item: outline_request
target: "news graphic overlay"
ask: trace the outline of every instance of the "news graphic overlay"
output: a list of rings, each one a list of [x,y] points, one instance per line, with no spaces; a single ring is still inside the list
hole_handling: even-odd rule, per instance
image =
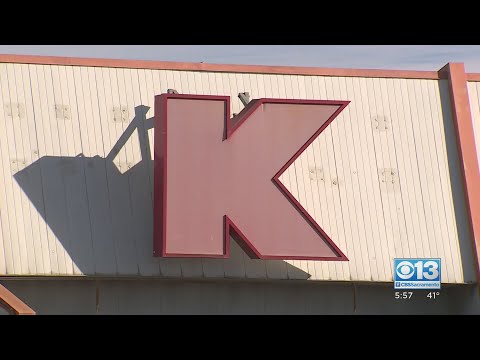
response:
[[[401,258],[399,259],[394,259],[394,289],[441,289],[441,258],[408,259]]]

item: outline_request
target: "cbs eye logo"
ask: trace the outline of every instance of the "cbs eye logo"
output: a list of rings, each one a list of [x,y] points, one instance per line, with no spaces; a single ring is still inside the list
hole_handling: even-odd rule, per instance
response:
[[[402,261],[398,264],[397,265],[396,270],[396,274],[399,278],[403,280],[407,280],[411,278],[414,274],[415,273],[415,269],[411,262],[407,261]]]
[[[421,280],[439,280],[440,274],[440,259],[421,259],[423,260],[413,259],[409,260],[403,259],[397,259],[395,266],[395,276],[396,280],[410,280],[414,281]]]

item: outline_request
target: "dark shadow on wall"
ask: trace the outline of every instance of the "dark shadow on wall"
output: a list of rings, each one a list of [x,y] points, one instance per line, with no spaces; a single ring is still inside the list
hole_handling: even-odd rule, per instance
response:
[[[457,144],[457,135],[453,119],[450,91],[447,81],[440,81],[440,94],[443,117],[443,121],[445,136],[447,152],[449,175],[451,183],[451,188],[453,197],[454,209],[462,261],[463,275],[466,282],[476,282],[476,277],[474,267],[472,236],[468,221],[464,187],[460,162],[460,156]]]
[[[153,118],[145,119],[149,107],[141,105],[135,108],[135,116],[118,140],[106,158],[98,156],[86,157],[82,154],[72,157],[45,156],[15,174],[15,179],[82,273],[101,275],[121,274],[125,275],[180,276],[223,276],[221,268],[222,264],[235,277],[244,277],[245,271],[242,259],[246,256],[232,240],[230,259],[159,259],[153,257],[153,163],[151,159],[148,132],[154,125]],[[283,261],[268,261],[245,259],[254,270],[279,274],[288,272],[290,278],[301,279],[310,278],[309,274]],[[122,156],[123,151],[132,152],[125,143],[137,132],[140,146],[141,159],[136,163],[131,162],[131,152],[128,161],[121,162],[127,157]],[[61,264],[66,261],[55,246],[56,240],[49,239],[49,252],[51,257],[57,257],[57,262]],[[119,161],[114,159],[120,154]]]

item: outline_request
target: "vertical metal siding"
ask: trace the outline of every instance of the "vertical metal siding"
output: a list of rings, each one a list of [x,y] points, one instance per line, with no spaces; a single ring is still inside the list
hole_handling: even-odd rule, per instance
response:
[[[480,82],[468,82],[468,87],[470,104],[473,120],[473,124],[475,136],[477,155],[477,159],[480,167]]]
[[[451,160],[458,155],[451,144],[455,143],[446,81],[429,80],[225,73],[67,66],[0,64],[0,183],[0,266],[0,274],[94,275],[129,275],[196,278],[206,277],[375,281],[391,281],[393,257],[442,257],[444,282],[459,283],[473,281],[472,256],[462,250],[469,241],[461,215],[465,213],[458,171]],[[231,259],[156,259],[152,257],[152,236],[153,132],[151,128],[154,96],[173,88],[182,93],[228,95],[232,97],[232,113],[239,113],[243,107],[236,94],[247,90],[253,98],[325,99],[350,100],[350,104],[284,173],[280,179],[349,258],[350,262],[286,261],[252,260],[232,241]],[[473,114],[480,119],[479,90],[474,82],[469,87]],[[22,189],[12,175],[30,166],[27,189]],[[111,152],[122,135],[128,138],[117,152]],[[128,137],[132,121],[139,127]],[[125,109],[127,118],[125,122],[117,116]],[[478,119],[475,125],[477,140],[480,132]],[[68,109],[66,118],[60,107]]]
[[[480,169],[480,82],[468,82],[469,103],[470,103],[472,117],[473,125],[475,140],[476,147],[477,159]]]

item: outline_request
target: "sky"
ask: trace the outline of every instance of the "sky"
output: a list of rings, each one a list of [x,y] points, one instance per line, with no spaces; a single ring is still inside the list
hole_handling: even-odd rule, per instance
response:
[[[448,62],[465,62],[466,72],[480,72],[480,45],[0,45],[0,54],[41,55],[125,59],[213,63],[226,64],[279,65],[357,68],[373,69],[438,70]]]

